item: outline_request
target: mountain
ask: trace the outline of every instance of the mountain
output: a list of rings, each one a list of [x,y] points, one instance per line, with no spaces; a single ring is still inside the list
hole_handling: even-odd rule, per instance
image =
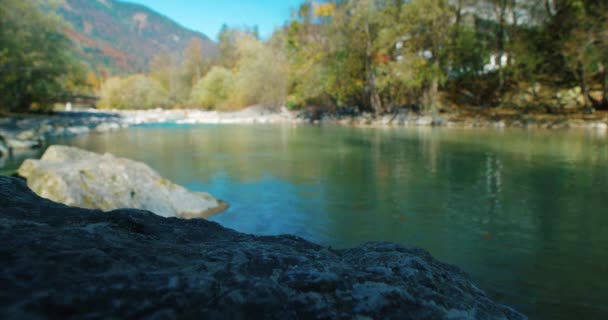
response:
[[[165,53],[172,53],[181,54],[188,45],[192,39],[199,39],[203,45],[202,51],[205,56],[216,56],[218,51],[216,44],[203,34],[186,29],[170,19],[144,6],[115,0],[65,0],[58,10],[58,14],[72,26],[65,29],[65,33],[74,41],[76,53],[94,70],[103,74],[127,74],[147,71],[150,61],[156,54]]]

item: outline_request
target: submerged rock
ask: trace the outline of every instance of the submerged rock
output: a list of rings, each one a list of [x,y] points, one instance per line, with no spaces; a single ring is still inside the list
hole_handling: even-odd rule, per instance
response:
[[[129,209],[107,212],[69,207],[38,197],[28,189],[24,182],[14,178],[0,177],[0,256],[2,260],[0,267],[0,319],[53,318],[134,318],[173,319],[177,318],[232,319],[258,318],[281,319],[526,319],[522,315],[509,308],[493,302],[458,268],[439,262],[423,250],[390,243],[369,243],[350,250],[334,250],[322,247],[293,236],[256,236],[239,233],[202,219],[186,220],[160,217],[149,212]]]
[[[8,138],[7,137],[6,142],[11,150],[23,150],[39,148],[41,146],[41,142],[38,140],[28,140],[14,139]]]
[[[124,208],[133,208],[149,210],[165,217],[178,217],[183,218],[208,217],[225,209],[228,205],[206,193],[192,192],[167,180],[143,163],[123,158],[119,158],[109,154],[102,155],[72,147],[62,146],[50,146],[40,160],[26,160],[18,170],[18,174],[26,179],[29,187],[40,196],[64,204],[86,208],[109,210]]]
[[[29,129],[31,130],[26,130],[21,132],[16,135],[16,138],[20,140],[28,140],[32,141],[35,140],[39,140],[40,138],[39,134],[33,129]]]
[[[121,127],[119,123],[113,122],[109,122],[107,123],[102,123],[96,126],[94,130],[97,132],[106,132],[115,131],[121,129]]]
[[[608,128],[608,124],[607,124],[603,122],[599,122],[599,121],[591,124],[591,128],[599,130],[607,130]]]

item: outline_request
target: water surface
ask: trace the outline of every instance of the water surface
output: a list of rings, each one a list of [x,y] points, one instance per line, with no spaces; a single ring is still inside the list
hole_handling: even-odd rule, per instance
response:
[[[249,126],[192,126],[154,125],[107,134],[78,137],[61,142],[92,150],[142,160],[173,181],[196,190],[207,191],[231,204],[231,209],[211,219],[229,227],[244,232],[268,235],[290,233],[335,248],[351,247],[367,241],[393,241],[425,248],[439,259],[457,265],[469,273],[494,299],[513,306],[533,318],[556,319],[608,319],[608,139],[597,131],[566,132],[513,130],[502,131],[451,129],[364,129],[333,127]]]

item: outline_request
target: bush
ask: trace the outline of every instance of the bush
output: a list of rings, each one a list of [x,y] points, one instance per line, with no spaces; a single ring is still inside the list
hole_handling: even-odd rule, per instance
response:
[[[200,80],[195,85],[192,90],[191,99],[192,103],[208,109],[225,109],[229,107],[229,100],[233,92],[234,82],[234,77],[232,72],[223,67],[214,66],[207,75]]]
[[[256,104],[261,104],[267,106],[276,107],[282,105],[286,102],[288,75],[287,61],[282,52],[276,50],[254,38],[246,37],[239,41],[238,48],[241,59],[237,66],[236,78],[234,90],[234,101],[237,106],[246,106]]]
[[[124,78],[117,78],[119,77],[109,78],[102,86],[98,107],[102,109],[141,109],[164,108],[169,106],[169,94],[158,81],[142,75],[135,75]]]

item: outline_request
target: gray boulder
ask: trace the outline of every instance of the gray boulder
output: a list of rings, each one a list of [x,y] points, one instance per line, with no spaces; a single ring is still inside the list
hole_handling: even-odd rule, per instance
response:
[[[102,155],[72,147],[62,146],[50,146],[39,160],[26,160],[18,170],[18,174],[26,179],[29,187],[39,195],[45,198],[68,205],[86,208],[108,210],[123,208],[134,208],[152,211],[164,217],[197,218],[206,218],[225,209],[228,205],[206,193],[192,192],[167,180],[143,163],[107,154]]]
[[[82,318],[117,319],[359,319],[526,319],[522,315],[507,307],[493,302],[458,268],[439,262],[423,250],[390,243],[369,243],[353,249],[335,250],[317,245],[293,236],[256,236],[239,233],[203,219],[186,220],[161,217],[145,211],[126,209],[109,212],[67,207],[36,196],[17,178],[0,177],[0,284],[0,319]]]

